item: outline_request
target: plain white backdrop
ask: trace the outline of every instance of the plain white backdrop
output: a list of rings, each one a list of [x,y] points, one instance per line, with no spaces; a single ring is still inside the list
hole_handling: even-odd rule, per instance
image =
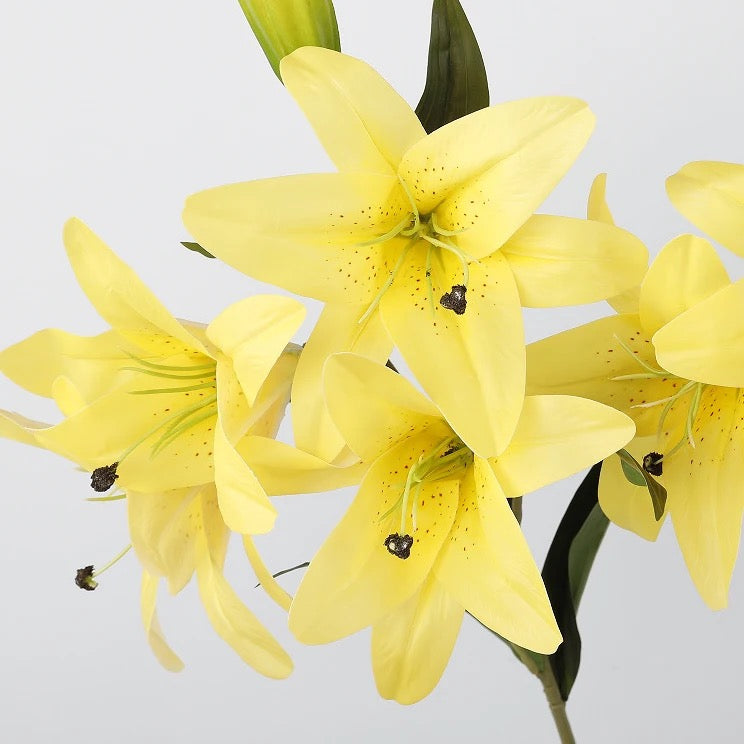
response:
[[[7,0],[0,5],[0,215],[1,221],[0,347],[47,326],[91,334],[104,328],[75,283],[61,244],[61,225],[71,214],[83,218],[129,262],[177,316],[207,321],[231,302],[267,287],[181,248],[180,206],[187,193],[227,182],[332,168],[302,115],[271,72],[235,0],[82,0],[26,2]],[[124,505],[87,503],[87,477],[59,458],[9,442],[0,442],[1,475],[0,740],[8,743],[257,742],[552,742],[555,735],[539,683],[475,622],[466,622],[443,681],[427,700],[408,708],[378,698],[370,670],[368,631],[327,647],[302,647],[289,636],[282,613],[261,596],[235,545],[228,572],[241,595],[286,645],[297,665],[290,680],[266,681],[244,665],[209,627],[193,587],[160,602],[161,621],[170,640],[188,666],[179,676],[162,671],[150,654],[139,623],[139,570],[133,554],[107,573],[96,593],[81,593],[72,582],[76,567],[103,563],[128,542]],[[692,159],[744,160],[742,7],[738,0],[572,0],[528,3],[462,0],[484,51],[493,102],[541,94],[575,95],[588,101],[599,118],[595,136],[573,169],[542,210],[581,217],[593,175],[608,170],[608,197],[618,223],[639,234],[653,254],[672,236],[691,229],[665,199],[664,178]],[[579,742],[740,742],[744,737],[742,686],[744,591],[741,568],[733,578],[729,610],[712,614],[696,596],[668,524],[655,545],[612,527],[601,549],[580,612],[585,659],[568,708]],[[414,106],[424,85],[430,0],[336,0],[343,49],[372,63]],[[310,558],[348,503],[352,492],[280,498],[278,530],[258,542],[275,571]],[[540,563],[579,476],[525,498],[525,531]],[[606,305],[525,313],[530,340],[607,313]],[[48,419],[53,408],[1,380],[0,406]],[[740,259],[728,257],[733,277],[744,275]],[[284,584],[292,592],[300,577],[294,573]]]

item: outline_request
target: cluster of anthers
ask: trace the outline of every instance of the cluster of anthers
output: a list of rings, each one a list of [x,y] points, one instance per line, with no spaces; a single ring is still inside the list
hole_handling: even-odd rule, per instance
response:
[[[458,438],[449,437],[441,442],[428,454],[422,453],[417,462],[410,467],[404,487],[400,497],[380,518],[381,522],[400,508],[401,514],[399,532],[388,535],[383,544],[390,554],[402,559],[408,559],[415,539],[405,532],[409,509],[411,503],[410,515],[413,534],[417,529],[417,515],[420,491],[424,484],[451,478],[466,468],[473,460],[472,451]]]
[[[459,230],[447,230],[438,224],[435,212],[421,216],[410,189],[399,175],[399,181],[408,199],[411,209],[404,219],[386,233],[376,238],[360,243],[357,247],[368,247],[386,242],[400,236],[410,238],[402,249],[393,268],[359,321],[362,325],[377,308],[383,296],[392,285],[401,269],[410,250],[421,240],[427,241],[426,265],[425,274],[427,285],[429,302],[433,313],[435,306],[433,284],[431,279],[433,255],[436,249],[444,250],[454,255],[459,261],[462,272],[462,283],[452,285],[451,290],[440,297],[439,304],[458,315],[463,315],[467,307],[466,293],[469,282],[469,262],[478,262],[459,248],[450,238],[465,232],[466,228]]]

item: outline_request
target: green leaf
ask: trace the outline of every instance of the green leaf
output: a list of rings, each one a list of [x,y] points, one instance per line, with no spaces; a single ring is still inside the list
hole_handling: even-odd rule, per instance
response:
[[[582,594],[597,551],[607,529],[608,521],[598,504],[598,488],[601,462],[591,468],[574,495],[559,525],[547,555],[542,574],[555,616],[563,637],[563,642],[549,660],[563,700],[567,700],[579,670],[581,651],[581,639],[577,624],[576,615]]]
[[[627,480],[636,486],[647,487],[652,501],[655,519],[658,521],[663,517],[665,509],[667,497],[666,489],[650,474],[643,468],[627,450],[621,449],[616,454],[620,457],[623,471]]]
[[[281,80],[279,65],[282,58],[301,46],[315,46],[340,51],[340,40],[336,16],[332,0],[238,0],[241,7],[275,74]]]
[[[208,258],[216,258],[213,254],[210,253],[199,244],[195,242],[183,242],[182,240],[181,245],[182,245],[189,250],[199,253],[204,256]]]
[[[475,36],[459,0],[433,0],[431,31],[426,82],[424,91],[416,109],[416,113],[425,129],[429,133],[448,123],[489,105],[489,95],[487,78],[482,56]]]

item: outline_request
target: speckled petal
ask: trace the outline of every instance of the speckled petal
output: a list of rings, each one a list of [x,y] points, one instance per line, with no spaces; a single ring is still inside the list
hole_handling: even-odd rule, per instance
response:
[[[476,259],[491,254],[532,214],[566,172],[585,145],[594,126],[594,117],[584,102],[567,97],[545,97],[518,100],[483,109],[445,125],[411,147],[402,160],[399,172],[411,190],[421,213],[427,214],[435,210],[440,225],[447,230],[465,230],[458,238],[458,245]]]
[[[620,410],[632,417],[636,424],[638,435],[645,436],[655,432],[663,405],[640,408],[634,406],[660,400],[674,394],[685,382],[672,377],[652,379],[612,380],[615,376],[646,373],[646,369],[622,348],[618,338],[645,364],[658,368],[650,339],[642,334],[638,315],[620,315],[600,319],[531,344],[527,348],[527,394],[564,394],[590,398]]]
[[[464,613],[463,609],[434,577],[430,576],[418,592],[375,624],[372,633],[372,661],[378,693],[384,698],[394,700],[403,704],[412,704],[427,696],[438,683],[446,667],[458,636]]]
[[[677,316],[730,283],[727,272],[715,250],[708,242],[694,235],[682,235],[672,240],[663,247],[651,265],[641,285],[639,306],[641,324],[645,333],[650,336]]]
[[[387,535],[400,532],[400,510],[383,517],[400,499],[410,465],[423,453],[431,451],[446,437],[448,431],[443,427],[438,433],[430,430],[410,440],[403,441],[384,454],[372,465],[348,511],[311,561],[290,609],[289,627],[300,641],[311,644],[327,643],[353,633],[376,622],[415,593],[424,581],[453,521],[458,499],[458,482],[442,481],[424,485],[418,494],[418,529],[414,536],[409,517],[405,528],[415,539],[409,558],[403,560],[389,553],[384,544]]]
[[[357,173],[291,176],[222,186],[198,193],[188,198],[183,215],[185,225],[199,243],[216,256],[251,277],[285,288],[298,294],[326,301],[361,304],[371,301],[388,272],[386,260],[400,249],[403,239],[397,238],[372,245],[363,244],[385,235],[406,219],[411,207],[397,179],[392,176]]]
[[[542,653],[552,653],[562,640],[539,572],[524,537],[493,472],[485,460],[476,457],[474,466],[469,468],[461,483],[461,499],[455,522],[434,569],[435,574],[454,599],[481,622],[507,639],[523,647]]]
[[[395,173],[401,158],[407,149],[426,134],[413,110],[374,69],[362,61],[344,54],[318,47],[304,47],[283,58],[280,65],[282,80],[309,120],[322,144],[340,171],[355,172]]]
[[[332,355],[326,363],[324,371],[324,384],[325,398],[333,421],[349,446],[362,460],[370,462],[404,438],[408,438],[442,420],[439,410],[404,377],[383,365],[357,355],[347,353]]]

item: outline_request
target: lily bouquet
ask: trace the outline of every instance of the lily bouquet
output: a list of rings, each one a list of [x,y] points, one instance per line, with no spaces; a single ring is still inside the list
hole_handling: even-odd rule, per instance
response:
[[[192,239],[182,245],[259,280],[324,305],[310,336],[298,338],[306,306],[288,295],[253,295],[228,307],[208,324],[178,320],[92,230],[75,217],[64,226],[64,247],[81,288],[110,329],[93,337],[46,329],[0,352],[0,370],[20,386],[56,402],[62,421],[50,425],[2,410],[1,435],[58,453],[90,474],[91,501],[125,501],[131,544],[104,567],[83,566],[74,577],[81,590],[95,590],[103,572],[131,549],[142,567],[141,611],[145,634],[159,662],[173,672],[184,666],[165,638],[155,610],[159,584],[175,595],[194,579],[212,627],[255,672],[285,678],[294,668],[289,655],[228,582],[223,571],[229,538],[236,532],[261,587],[288,615],[289,629],[303,644],[327,644],[371,626],[373,675],[380,695],[410,705],[430,694],[445,670],[466,612],[478,620],[541,680],[562,741],[574,740],[564,707],[579,669],[581,643],[575,613],[609,521],[654,541],[668,513],[695,588],[712,610],[725,607],[739,542],[744,498],[737,476],[743,451],[744,285],[730,280],[714,248],[702,238],[684,234],[665,245],[649,268],[647,248],[630,232],[615,225],[606,201],[604,174],[591,186],[586,219],[534,213],[586,146],[595,118],[584,101],[553,95],[490,105],[485,69],[473,31],[458,0],[434,0],[426,88],[415,111],[370,65],[342,52],[331,0],[240,1],[242,7],[277,76],[309,121],[337,171],[254,180],[206,189],[187,198],[182,219]],[[254,536],[281,529],[272,496],[330,491],[348,485],[357,490],[349,509],[308,563],[295,596],[289,596],[257,551]],[[666,183],[670,200],[693,224],[739,255],[744,255],[744,166],[699,161],[685,166]],[[587,468],[540,571],[521,530],[522,496]],[[522,310],[591,303],[607,299],[615,314],[525,346]],[[277,435],[286,414],[291,420],[292,443]]]

